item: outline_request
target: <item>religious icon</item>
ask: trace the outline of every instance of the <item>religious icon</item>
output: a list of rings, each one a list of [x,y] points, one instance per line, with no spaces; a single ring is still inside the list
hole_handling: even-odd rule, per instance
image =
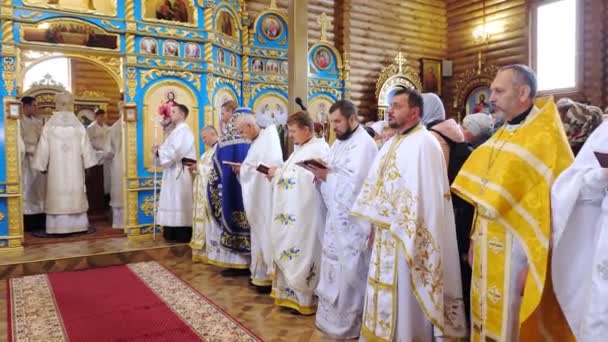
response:
[[[185,46],[185,54],[187,58],[193,58],[197,59],[200,58],[200,46],[194,43],[187,43]]]
[[[329,109],[333,103],[326,97],[317,97],[309,102],[308,110],[312,118],[315,123],[315,130],[316,136],[329,140],[330,136]]]
[[[256,114],[256,122],[262,127],[266,127],[273,124],[278,126],[282,126],[286,125],[287,119],[287,113],[285,109],[288,106],[283,98],[273,94],[262,95],[260,99],[256,100],[253,106],[253,109]]]
[[[325,70],[328,69],[332,62],[332,59],[330,51],[326,48],[325,47],[321,47],[316,50],[316,51],[313,56],[313,60],[316,67],[321,70]]]
[[[140,120],[136,115],[132,117],[142,123],[143,129],[144,151],[150,151],[153,145],[161,144],[170,131],[174,128],[170,120],[170,113],[172,108],[178,104],[186,106],[189,110],[189,114],[186,119],[186,123],[193,132],[200,130],[199,122],[198,97],[186,85],[173,81],[169,80],[159,82],[148,88],[143,97],[143,107],[141,112],[135,111],[131,114],[137,113],[143,115]],[[144,167],[149,171],[154,171],[153,155],[150,153],[142,153],[143,157]],[[128,106],[125,105],[125,116],[131,115],[128,112]],[[195,139],[195,146],[198,148],[199,139]]]
[[[163,43],[163,55],[166,56],[178,57],[179,55],[179,46],[177,42],[172,40],[168,40]]]
[[[231,15],[226,11],[222,11],[218,14],[218,18],[216,22],[216,31],[217,31],[225,35],[232,37],[234,33],[233,28],[233,20]]]
[[[287,75],[288,73],[288,63],[287,61],[283,61],[281,64],[281,74],[283,74]]]
[[[235,68],[237,68],[237,59],[235,55],[230,53],[229,62],[230,67]]]
[[[254,59],[253,60],[251,66],[251,71],[254,72],[263,72],[264,65],[262,60],[258,58]]]
[[[176,101],[176,96],[175,91],[171,90],[166,93],[164,98],[161,102],[158,108],[158,113],[161,117],[162,122],[166,122],[170,121],[171,109],[174,106],[178,104]]]
[[[494,110],[488,100],[490,97],[490,89],[486,86],[480,86],[471,90],[468,95],[466,99],[465,110],[466,114],[477,113],[483,112],[491,114]]]
[[[217,92],[215,96],[214,103],[213,103],[216,114],[213,120],[215,128],[223,129],[222,125],[221,116],[221,106],[225,103],[229,101],[237,101],[235,94],[230,91],[228,87],[224,87]]]
[[[127,121],[132,122],[137,121],[137,109],[136,105],[124,105],[124,115],[125,115],[124,119]]]
[[[74,20],[67,19],[60,22],[44,23],[47,25],[22,25],[24,41],[53,44],[61,44],[92,47],[116,50],[118,47],[118,35],[114,34],[109,34],[99,28],[88,23],[81,22]]]
[[[283,27],[280,20],[277,16],[273,15],[268,15],[262,22],[262,31],[265,37],[271,40],[276,40],[281,36]]]
[[[224,50],[222,49],[218,49],[217,52],[217,60],[216,58],[217,63],[223,64],[225,63],[225,59]]]
[[[6,103],[6,107],[7,117],[11,119],[17,119],[20,117],[22,108],[21,102],[17,101],[7,101]]]
[[[160,0],[156,7],[156,19],[172,21],[181,22],[189,22],[188,8],[185,0]]]
[[[430,92],[441,96],[441,61],[432,59],[421,59],[422,76],[423,92]]]
[[[266,72],[275,74],[279,72],[279,66],[277,61],[273,60],[269,60],[266,64]]]
[[[155,39],[151,38],[143,38],[140,42],[140,52],[146,54],[152,54],[157,55],[157,48],[158,44]]]

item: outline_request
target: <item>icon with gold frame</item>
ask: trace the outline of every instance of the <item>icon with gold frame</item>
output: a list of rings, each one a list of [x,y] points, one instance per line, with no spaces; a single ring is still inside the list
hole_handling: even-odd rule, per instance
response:
[[[261,24],[262,34],[269,40],[276,40],[280,38],[283,30],[283,26],[281,21],[278,16],[274,15],[267,15],[263,20]]]
[[[14,100],[5,100],[5,108],[6,116],[7,118],[15,120],[20,118],[22,110],[22,105],[20,101]]]
[[[137,109],[137,105],[135,104],[125,104],[124,107],[124,120],[128,122],[136,122],[138,118]]]

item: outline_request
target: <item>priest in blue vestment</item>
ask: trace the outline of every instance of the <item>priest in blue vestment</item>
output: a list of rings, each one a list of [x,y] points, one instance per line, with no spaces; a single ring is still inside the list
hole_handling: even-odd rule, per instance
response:
[[[244,115],[254,115],[250,108],[235,108],[234,103],[230,101],[222,106],[222,119],[224,126],[223,134],[218,143],[213,160],[213,169],[210,175],[207,191],[207,195],[213,219],[216,221],[219,231],[208,231],[207,261],[211,264],[226,268],[221,274],[225,276],[247,275],[250,262],[250,226],[247,220],[243,204],[241,186],[233,167],[237,167],[246,158],[250,144],[249,140],[242,139],[235,125],[237,117]]]

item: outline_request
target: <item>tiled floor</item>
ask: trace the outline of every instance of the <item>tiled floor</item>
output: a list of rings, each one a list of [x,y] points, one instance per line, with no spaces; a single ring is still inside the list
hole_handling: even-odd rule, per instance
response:
[[[219,273],[220,269],[213,266],[190,262],[189,248],[184,245],[169,245],[162,242],[130,242],[124,238],[53,244],[26,248],[23,256],[1,256],[0,261],[0,278],[19,276],[19,275],[95,267],[154,259],[166,266],[180,277],[250,329],[265,341],[295,341],[299,342],[312,341],[333,341],[315,329],[314,316],[299,316],[273,305],[272,299],[267,295],[258,294],[248,283],[248,277],[224,278]],[[0,283],[0,341],[5,340],[7,335],[7,282],[3,280]],[[5,266],[19,260],[35,261],[28,266]],[[85,258],[70,258],[75,255],[89,255]],[[116,250],[128,250],[128,253],[115,253]],[[3,263],[5,269],[2,273]]]

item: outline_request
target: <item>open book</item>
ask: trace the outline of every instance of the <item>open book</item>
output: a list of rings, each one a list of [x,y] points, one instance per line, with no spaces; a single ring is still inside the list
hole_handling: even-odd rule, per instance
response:
[[[324,169],[328,169],[328,166],[322,161],[318,159],[309,159],[307,160],[301,161],[296,163],[296,165],[300,166],[308,170],[312,170],[314,168]]]

